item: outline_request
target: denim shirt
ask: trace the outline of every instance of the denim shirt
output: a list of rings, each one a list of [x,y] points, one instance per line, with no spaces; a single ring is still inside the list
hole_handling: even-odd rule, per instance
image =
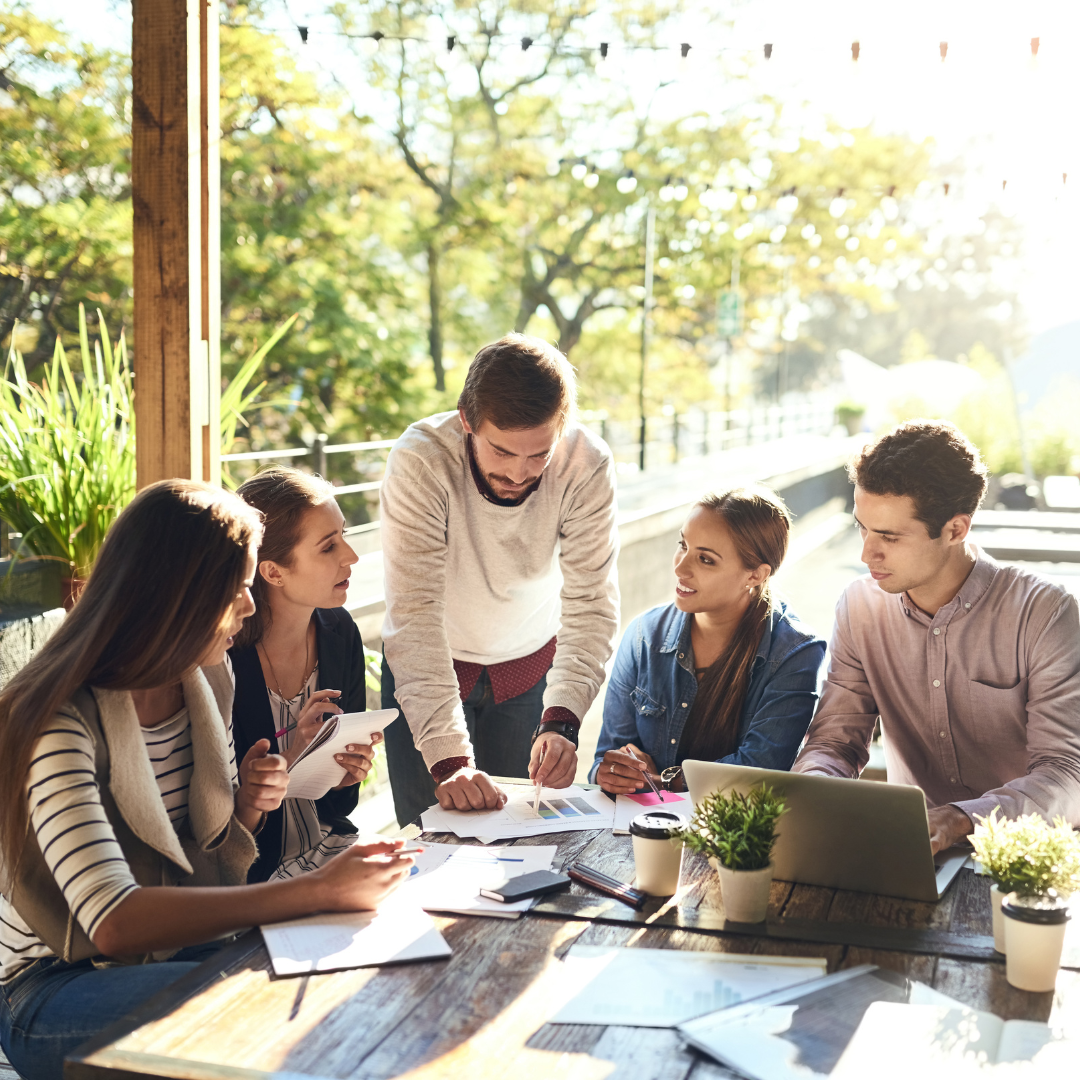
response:
[[[678,746],[699,685],[692,668],[691,617],[672,604],[651,609],[633,621],[621,640],[606,692],[602,727],[589,780],[595,780],[597,767],[606,751],[632,743],[649,753],[659,771],[682,762]],[[785,604],[779,602],[771,613],[753,662],[735,752],[718,760],[724,763],[783,770],[789,770],[808,728],[818,699],[827,643],[801,624]]]

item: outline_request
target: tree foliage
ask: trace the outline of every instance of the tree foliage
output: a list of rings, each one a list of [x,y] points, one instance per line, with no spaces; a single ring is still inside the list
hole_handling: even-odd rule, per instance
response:
[[[628,420],[637,410],[646,209],[656,211],[654,341],[645,378],[647,412],[721,401],[719,359],[729,354],[733,395],[773,395],[823,379],[839,346],[891,364],[923,334],[926,349],[949,360],[982,342],[999,357],[1009,343],[1008,293],[998,272],[1016,242],[1009,221],[991,215],[958,221],[933,179],[932,146],[898,136],[824,126],[810,134],[776,102],[756,99],[722,111],[713,101],[687,100],[675,74],[629,77],[597,67],[596,39],[638,46],[661,42],[681,0],[570,0],[557,6],[529,0],[382,0],[328,5],[342,34],[386,34],[377,50],[357,45],[353,60],[367,90],[361,106],[329,70],[303,63],[277,32],[282,10],[259,0],[225,0],[221,32],[223,369],[227,379],[287,318],[298,316],[259,374],[268,402],[248,432],[252,446],[288,444],[324,431],[337,441],[394,435],[419,414],[453,404],[465,367],[479,345],[512,329],[548,336],[568,352],[579,371],[582,404]],[[129,76],[126,58],[74,44],[19,5],[0,22],[0,334],[18,318],[31,329],[18,344],[38,364],[51,354],[53,337],[75,336],[78,301],[91,298],[116,323],[130,322]],[[730,354],[717,333],[716,304],[738,265],[746,329]],[[714,75],[725,86],[741,78],[736,61],[719,60]],[[453,37],[452,53],[432,44]]]

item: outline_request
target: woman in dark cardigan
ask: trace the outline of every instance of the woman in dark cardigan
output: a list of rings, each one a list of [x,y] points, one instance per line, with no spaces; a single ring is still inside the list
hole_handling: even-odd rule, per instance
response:
[[[325,480],[275,465],[243,484],[237,494],[265,515],[265,535],[259,550],[254,596],[257,609],[230,651],[236,682],[233,721],[238,754],[263,738],[270,740],[272,753],[280,753],[291,762],[310,743],[327,714],[363,711],[366,707],[365,666],[361,635],[344,606],[351,566],[358,560],[342,536],[344,519]],[[257,840],[260,854],[249,875],[249,882],[291,877],[320,866],[356,841],[356,832],[348,816],[357,806],[357,784],[368,774],[374,751],[370,745],[352,745],[337,759],[347,772],[340,785],[318,800],[285,799],[280,809],[269,814]]]

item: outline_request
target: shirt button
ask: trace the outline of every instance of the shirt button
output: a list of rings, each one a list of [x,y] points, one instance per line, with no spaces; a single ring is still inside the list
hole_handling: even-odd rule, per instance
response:
[[[680,652],[678,654],[678,658],[681,659],[685,658],[684,657],[684,653]]]
[[[940,635],[941,631],[940,628],[935,628],[933,631],[934,635],[936,636]]]
[[[688,707],[688,704],[685,702],[684,701],[681,705],[681,707],[686,708]]]
[[[671,744],[674,745],[676,744],[676,739],[672,738],[674,739],[671,739]]]
[[[971,604],[969,603],[965,603],[965,609],[969,609],[971,608]]]
[[[954,777],[950,777],[948,782],[955,784],[956,782],[956,778]]]
[[[940,680],[935,679],[934,681],[933,679],[933,686],[935,687],[939,687],[940,685]]]
[[[940,733],[939,731],[939,737],[943,739],[946,738],[946,733],[945,731],[941,731]]]

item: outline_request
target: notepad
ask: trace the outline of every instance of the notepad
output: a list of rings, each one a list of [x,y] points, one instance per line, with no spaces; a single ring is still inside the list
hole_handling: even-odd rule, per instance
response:
[[[385,910],[348,913],[327,913],[260,927],[276,975],[285,976],[444,958],[451,955],[451,949],[429,916],[419,908],[390,905]]]
[[[367,712],[343,713],[326,720],[313,740],[295,760],[289,770],[289,782],[285,797],[314,800],[319,799],[344,779],[347,770],[334,759],[336,754],[343,753],[350,744],[370,744],[374,735],[383,731],[398,715],[397,709]]]

